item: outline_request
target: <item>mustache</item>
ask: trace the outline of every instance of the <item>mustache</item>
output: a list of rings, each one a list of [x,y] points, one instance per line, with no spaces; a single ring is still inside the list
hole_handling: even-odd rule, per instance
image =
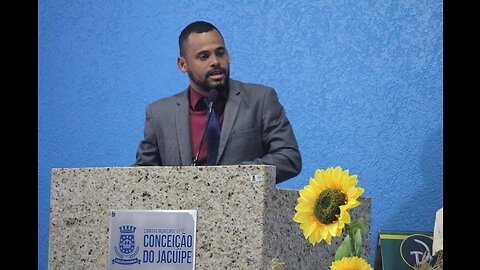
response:
[[[226,69],[222,67],[215,67],[206,74],[207,77],[215,74],[226,74]]]

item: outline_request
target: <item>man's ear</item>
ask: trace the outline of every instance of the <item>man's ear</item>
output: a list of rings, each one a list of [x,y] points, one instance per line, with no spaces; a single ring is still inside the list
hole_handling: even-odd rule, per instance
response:
[[[187,71],[187,63],[185,58],[181,56],[180,55],[177,59],[177,63],[178,67],[182,73],[188,72]]]

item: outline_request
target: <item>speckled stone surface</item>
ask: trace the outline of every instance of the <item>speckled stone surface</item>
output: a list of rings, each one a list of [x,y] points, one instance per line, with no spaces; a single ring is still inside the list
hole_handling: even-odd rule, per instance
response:
[[[91,168],[52,168],[51,185],[50,230],[48,264],[50,269],[106,269],[108,261],[108,244],[109,214],[111,209],[142,209],[197,210],[196,269],[270,269],[271,262],[274,258],[286,264],[284,269],[328,269],[340,239],[334,238],[330,246],[323,242],[314,246],[310,245],[303,235],[297,224],[292,220],[298,195],[296,190],[276,189],[275,184],[275,170],[273,166],[261,165],[189,167],[113,167]],[[370,215],[371,201],[367,198],[361,198],[362,204],[351,211],[352,220],[362,215],[365,219],[365,224],[370,230]],[[367,260],[370,253],[370,232],[364,237],[362,255]],[[257,181],[252,180],[255,175]]]

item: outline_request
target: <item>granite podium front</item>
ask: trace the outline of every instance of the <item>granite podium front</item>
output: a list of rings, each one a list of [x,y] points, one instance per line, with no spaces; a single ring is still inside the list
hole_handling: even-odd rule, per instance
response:
[[[280,189],[275,187],[275,167],[267,165],[230,165],[232,166],[137,167],[59,168],[52,169],[51,179],[50,224],[48,263],[50,269],[107,269],[109,244],[109,215],[111,209],[152,210],[156,209],[171,210],[197,210],[197,226],[195,260],[195,269],[271,269],[273,262],[282,263],[284,269],[329,269],[341,239],[337,237],[332,239],[332,245],[327,245],[324,241],[312,247],[305,238],[297,223],[292,220],[297,202],[298,190]],[[370,255],[370,218],[371,200],[367,198],[360,198],[361,205],[351,211],[352,220],[362,216],[369,232],[363,237],[362,257],[368,260]]]

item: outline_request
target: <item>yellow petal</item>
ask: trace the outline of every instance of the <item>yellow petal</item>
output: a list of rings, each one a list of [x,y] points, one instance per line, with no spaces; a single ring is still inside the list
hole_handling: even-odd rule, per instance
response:
[[[317,179],[310,178],[310,186],[312,186],[312,187],[316,192],[320,193],[322,191],[322,187],[319,181],[315,180]]]
[[[351,222],[351,218],[349,213],[347,212],[343,212],[340,216],[339,220],[340,222],[349,224]]]
[[[296,211],[299,212],[304,212],[313,213],[313,207],[310,205],[297,205],[295,208]]]
[[[340,260],[335,261],[331,264],[330,269],[333,270],[345,270],[349,269],[362,270],[373,270],[373,268],[369,265],[367,261],[362,258],[361,258],[355,256],[351,257],[344,257]]]
[[[332,236],[331,235],[327,235],[326,239],[325,240],[328,245],[332,244],[331,243],[331,238]]]
[[[314,222],[310,222],[309,226],[307,226],[307,235],[311,236],[312,234],[315,230],[318,227],[317,222],[313,221]]]
[[[336,234],[337,230],[337,226],[338,226],[337,222],[335,222],[327,226],[329,229],[330,235],[334,236],[338,236]]]
[[[355,193],[353,195],[354,198],[356,199],[361,196],[364,192],[365,190],[362,188],[358,187],[357,189],[356,187]]]
[[[309,187],[311,186],[306,186],[305,188],[299,191],[300,196],[304,199],[309,202],[311,201],[315,201],[317,196],[314,191]]]
[[[326,239],[328,235],[328,231],[329,233],[327,226],[322,226],[320,229],[320,238],[322,239]]]
[[[321,242],[322,238],[322,227],[320,226],[318,226],[312,235],[312,236],[316,243],[317,242]]]
[[[305,223],[310,221],[311,219],[312,218],[310,213],[302,212],[298,212],[294,215],[293,220],[296,222],[301,223]]]

